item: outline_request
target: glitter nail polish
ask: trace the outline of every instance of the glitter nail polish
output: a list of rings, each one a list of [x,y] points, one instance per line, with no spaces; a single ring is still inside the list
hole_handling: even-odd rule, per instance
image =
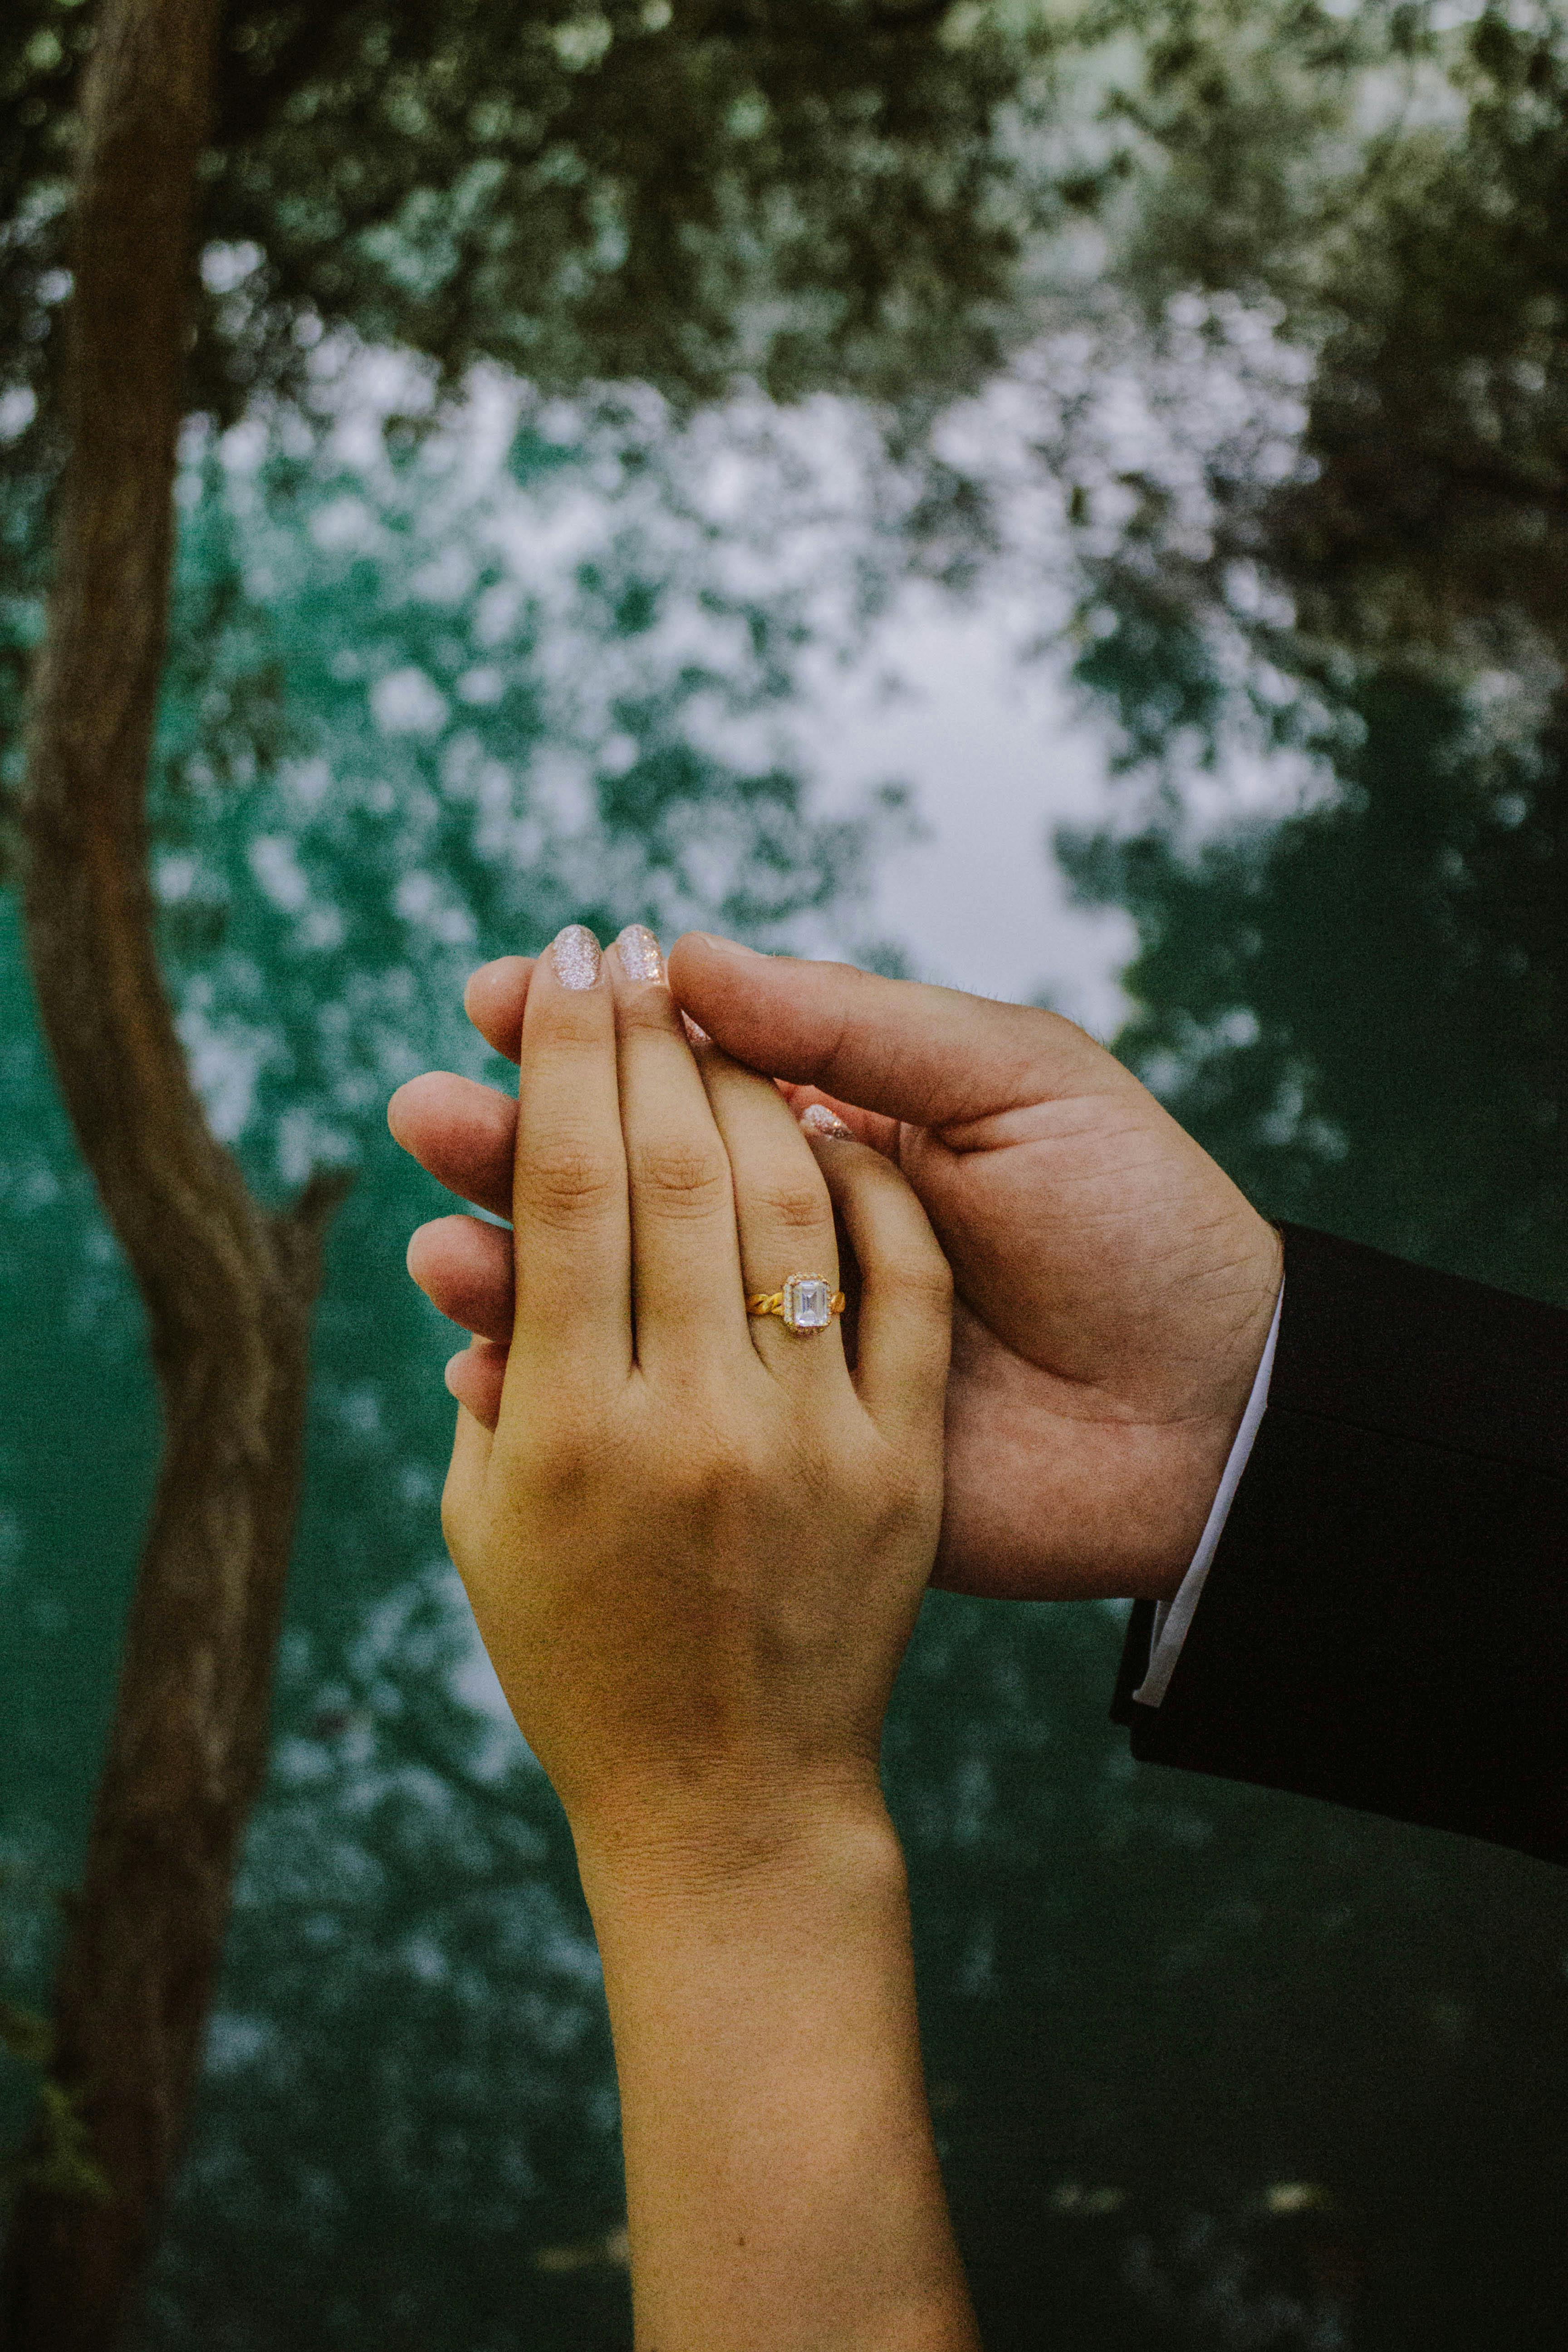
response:
[[[599,945],[591,930],[580,924],[570,924],[563,929],[552,944],[552,954],[556,975],[563,987],[578,992],[592,988],[598,979],[601,960]]]
[[[853,1131],[827,1105],[819,1102],[809,1105],[801,1116],[800,1124],[808,1134],[826,1139],[854,1139]]]
[[[616,951],[623,968],[630,979],[647,982],[662,982],[666,975],[658,937],[646,926],[634,922],[624,927],[616,942]]]
[[[710,1045],[711,1041],[707,1032],[687,1013],[683,1011],[680,1017],[689,1042],[694,1045]]]

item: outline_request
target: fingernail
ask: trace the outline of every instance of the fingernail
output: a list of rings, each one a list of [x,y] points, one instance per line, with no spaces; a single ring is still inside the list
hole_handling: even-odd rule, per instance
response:
[[[715,950],[739,955],[756,956],[760,951],[727,938],[704,932],[697,932],[695,936]]]
[[[829,1139],[854,1139],[853,1130],[825,1104],[813,1102],[801,1115],[800,1125],[809,1134]]]
[[[570,924],[563,929],[552,943],[552,955],[555,972],[562,985],[568,990],[580,991],[594,988],[599,977],[601,956],[598,942],[590,929],[581,924]]]
[[[682,1011],[681,1017],[686,1034],[689,1043],[695,1045],[711,1044],[709,1034],[687,1013]]]
[[[624,971],[633,980],[656,983],[664,982],[665,969],[658,941],[653,931],[642,924],[634,922],[626,926],[617,937],[616,949]]]

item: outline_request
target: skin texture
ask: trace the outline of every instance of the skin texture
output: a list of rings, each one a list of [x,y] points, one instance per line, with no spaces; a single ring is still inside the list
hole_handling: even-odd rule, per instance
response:
[[[948,2220],[921,2080],[902,1859],[878,1785],[881,1722],[937,1545],[951,1287],[948,1268],[911,1190],[891,1162],[858,1140],[806,1137],[777,1089],[686,1033],[668,989],[634,953],[603,960],[578,930],[535,967],[523,1023],[511,1192],[516,1304],[493,1433],[461,1405],[442,1514],[448,1543],[509,1703],[567,1809],[604,1960],[622,2102],[637,2343],[651,2352],[973,2352],[978,2342]],[[853,1361],[840,1323],[804,1338],[745,1307],[795,1271],[839,1279],[836,1219],[853,1247],[859,1282]]]
[[[909,1178],[952,1265],[956,1288],[946,1420],[946,1503],[935,1580],[973,1593],[1039,1599],[1173,1594],[1196,1545],[1262,1353],[1281,1275],[1279,1237],[1211,1160],[1113,1056],[1060,1016],[826,964],[764,956],[691,933],[671,951],[668,980],[677,1003],[736,1059],[777,1079],[795,1108],[824,1099]],[[504,1233],[454,1216],[421,1228],[409,1246],[409,1271],[440,1309],[481,1338],[448,1374],[479,1419],[494,1418],[511,1325],[511,1249]],[[515,1109],[500,1093],[442,1073],[402,1087],[388,1112],[395,1136],[441,1181],[468,1201],[506,1213]],[[476,971],[465,997],[469,1015],[493,1046],[515,1059],[531,965],[508,957]]]

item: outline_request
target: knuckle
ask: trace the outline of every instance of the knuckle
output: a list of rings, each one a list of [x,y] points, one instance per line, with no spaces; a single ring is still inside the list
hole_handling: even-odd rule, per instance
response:
[[[617,1018],[623,1032],[658,1036],[679,1036],[678,1018],[673,1003],[667,991],[658,988],[642,988],[626,995],[617,1005]]]
[[[775,1469],[754,1419],[735,1411],[733,1399],[693,1394],[688,1401],[683,1444],[661,1463],[660,1477],[688,1517],[700,1521],[744,1510],[771,1480]]]
[[[759,1507],[773,1484],[774,1469],[757,1444],[743,1433],[736,1431],[710,1447],[699,1470],[699,1499],[710,1516],[727,1521],[753,1521]]]
[[[612,1205],[618,1189],[617,1172],[605,1154],[582,1140],[564,1137],[528,1143],[519,1155],[520,1206],[541,1223],[551,1225],[574,1225],[597,1220]]]
[[[792,1233],[824,1232],[831,1228],[831,1211],[826,1189],[803,1178],[780,1178],[758,1189],[755,1205],[766,1220],[778,1228]]]
[[[892,1277],[909,1298],[943,1315],[950,1313],[953,1291],[953,1280],[951,1266],[940,1252],[933,1249],[910,1252],[892,1270]]]
[[[668,1465],[665,1474],[670,1493],[689,1524],[700,1525],[734,1497],[733,1464],[728,1449],[719,1443],[691,1448],[682,1460]]]
[[[729,1165],[720,1150],[693,1139],[664,1138],[646,1142],[633,1153],[633,1179],[639,1191],[651,1197],[664,1212],[672,1214],[706,1215],[730,1198],[731,1183]]]
[[[558,1523],[570,1517],[606,1484],[606,1443],[604,1433],[612,1416],[586,1396],[574,1402],[575,1409],[531,1415],[498,1440],[512,1507],[532,1524]]]
[[[557,1513],[573,1509],[591,1492],[603,1468],[596,1448],[579,1432],[564,1427],[552,1430],[548,1436],[536,1438],[527,1450],[525,1465],[527,1488],[533,1501]]]

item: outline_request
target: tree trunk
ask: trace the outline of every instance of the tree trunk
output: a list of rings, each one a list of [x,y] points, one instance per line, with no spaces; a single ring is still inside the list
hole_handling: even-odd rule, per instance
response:
[[[265,1769],[271,1677],[299,1481],[309,1340],[321,1235],[342,1186],[318,1178],[287,1214],[264,1212],[210,1130],[192,1087],[158,966],[146,853],[146,775],[165,635],[174,531],[173,485],[189,319],[195,194],[207,124],[218,0],[105,0],[83,90],[75,225],[75,279],[62,380],[68,456],[58,501],[54,590],[35,683],[25,815],[27,935],[39,1006],[76,1132],[146,1304],[165,1419],[164,1451],[126,1636],[115,1717],[56,1992],[54,2074],[82,2122],[110,2192],[107,2204],[38,2180],[17,2198],[0,2281],[0,2336],[10,2352],[107,2352],[124,2321],[180,2149],[222,1948],[237,1849]],[[61,1442],[91,1445],[90,1421]]]

